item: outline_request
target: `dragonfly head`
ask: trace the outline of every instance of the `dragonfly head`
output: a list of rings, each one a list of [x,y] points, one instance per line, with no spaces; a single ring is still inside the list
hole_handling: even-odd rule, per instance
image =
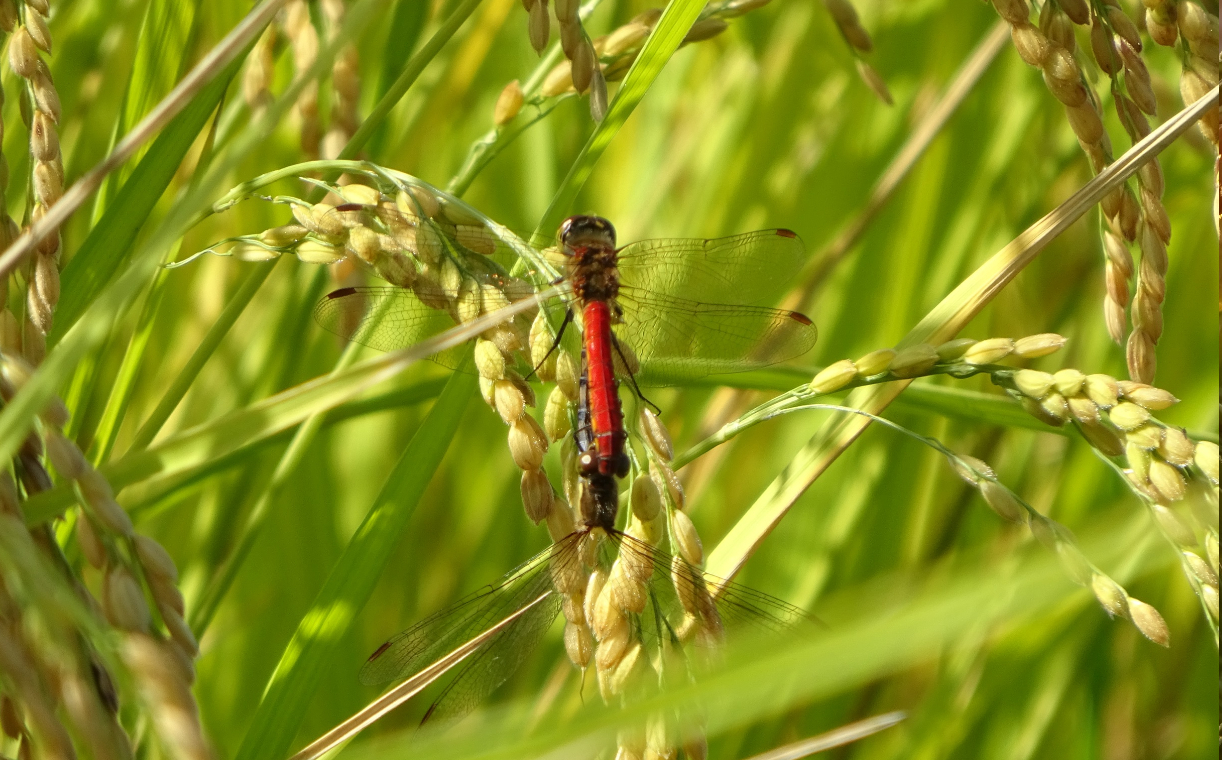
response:
[[[614,228],[609,221],[601,217],[590,215],[578,215],[567,218],[561,225],[558,235],[560,241],[568,252],[578,249],[596,248],[613,250],[616,245],[616,236]]]

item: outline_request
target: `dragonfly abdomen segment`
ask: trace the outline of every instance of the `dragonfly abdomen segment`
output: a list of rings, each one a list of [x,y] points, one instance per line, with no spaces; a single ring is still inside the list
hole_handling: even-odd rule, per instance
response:
[[[627,474],[630,464],[625,449],[626,439],[614,365],[610,307],[607,301],[590,301],[584,305],[584,339],[588,373],[587,388],[591,430],[594,444],[593,457],[582,464],[585,474],[613,475],[621,477]]]

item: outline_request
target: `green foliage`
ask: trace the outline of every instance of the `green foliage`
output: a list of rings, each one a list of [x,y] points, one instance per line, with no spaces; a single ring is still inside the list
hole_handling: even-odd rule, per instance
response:
[[[346,350],[309,318],[331,274],[291,258],[274,266],[209,256],[170,271],[156,265],[200,251],[216,240],[291,223],[287,207],[254,200],[208,215],[225,188],[303,160],[289,43],[276,45],[271,107],[253,116],[242,102],[239,64],[219,72],[139,158],[111,179],[91,221],[83,208],[64,229],[63,295],[47,360],[0,418],[0,452],[10,458],[52,393],[69,399],[72,435],[113,485],[141,531],[163,542],[178,565],[189,618],[202,635],[195,694],[218,757],[284,758],[375,697],[355,676],[366,656],[390,635],[504,574],[547,544],[546,530],[527,521],[503,422],[477,398],[475,378],[407,357]],[[526,757],[567,746],[602,747],[655,706],[704,705],[711,758],[744,758],[879,712],[907,710],[905,723],[849,749],[854,758],[1214,757],[1216,743],[1218,644],[1178,560],[1124,480],[1073,431],[1044,427],[985,379],[921,378],[883,415],[985,462],[1032,506],[1076,532],[1086,557],[1162,613],[1172,634],[1169,650],[1147,642],[1127,620],[1111,620],[1024,528],[1004,524],[934,451],[876,425],[836,457],[822,444],[849,423],[824,410],[788,414],[749,429],[681,469],[691,513],[713,561],[749,553],[737,580],[812,611],[825,627],[791,647],[742,650],[708,681],[622,712],[601,707],[591,672],[583,684],[566,659],[558,625],[482,713],[448,734],[412,733],[436,688],[384,719],[345,751],[352,757]],[[539,120],[529,104],[504,133],[517,135],[461,187],[469,204],[511,228],[549,233],[566,214],[592,211],[613,220],[623,242],[646,237],[713,237],[775,225],[796,230],[822,278],[793,283],[822,337],[814,352],[792,367],[650,392],[681,453],[772,394],[809,382],[814,368],[898,343],[989,258],[1092,176],[1059,103],[1007,42],[909,174],[842,256],[827,252],[866,207],[873,184],[998,17],[985,3],[855,3],[875,41],[870,59],[896,100],[887,108],[854,73],[854,56],[820,3],[776,2],[732,20],[724,35],[678,47],[703,2],[676,0],[597,125],[584,97],[564,97]],[[351,4],[343,34],[320,44],[320,114],[334,99],[326,73],[345,40],[357,45],[361,82],[361,157],[446,188],[490,127],[494,103],[508,80],[529,78],[537,63],[518,0],[366,2]],[[58,53],[49,60],[65,107],[60,127],[71,184],[169,87],[249,10],[250,2],[216,0],[188,13],[154,0],[146,14],[108,12],[105,0],[75,0],[51,20]],[[1211,220],[1212,146],[1192,129],[1161,155],[1172,230],[1157,384],[1182,400],[1159,419],[1216,441],[1218,420],[1217,237]],[[1104,285],[1099,213],[1093,210],[1055,239],[958,333],[975,338],[1057,332],[1070,338],[1066,349],[1024,366],[1126,376],[1124,350],[1110,342],[1101,313]],[[1149,44],[1146,55],[1164,120],[1181,108],[1177,52]],[[649,7],[640,0],[604,0],[584,23],[594,38]],[[72,509],[73,487],[62,482],[24,503],[31,524]],[[317,188],[283,178],[259,192],[309,197]],[[26,135],[9,128],[4,148],[17,178]],[[15,182],[6,201],[15,220],[24,218],[24,187]],[[1119,155],[1128,147],[1115,115],[1104,118]],[[68,561],[85,566],[65,529]],[[21,124],[11,95],[4,123]],[[558,445],[545,462],[555,481]]]

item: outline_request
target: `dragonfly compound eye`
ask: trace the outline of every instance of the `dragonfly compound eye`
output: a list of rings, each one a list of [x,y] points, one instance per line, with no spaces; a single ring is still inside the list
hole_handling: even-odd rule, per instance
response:
[[[607,220],[601,217],[590,215],[578,215],[567,218],[562,224],[558,235],[561,241],[566,247],[574,248],[597,247],[615,248],[616,243],[616,235],[613,225]]]

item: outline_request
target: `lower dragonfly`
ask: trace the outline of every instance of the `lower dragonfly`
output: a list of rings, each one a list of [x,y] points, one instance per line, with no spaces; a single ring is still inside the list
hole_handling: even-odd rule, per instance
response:
[[[515,672],[526,656],[536,648],[563,608],[571,628],[574,618],[591,627],[598,628],[598,595],[613,582],[606,572],[614,559],[645,593],[627,614],[634,639],[687,661],[686,677],[695,663],[689,650],[716,647],[725,635],[748,629],[779,633],[792,630],[798,623],[813,620],[805,611],[763,593],[711,576],[638,536],[615,527],[619,507],[617,476],[593,470],[583,471],[579,521],[575,530],[506,575],[501,581],[420,622],[378,647],[361,670],[360,679],[369,686],[405,679],[545,595],[545,599],[487,641],[467,661],[428,710],[422,722],[451,722],[469,713]],[[589,420],[589,395],[583,392],[576,435],[580,457],[595,444],[590,429],[581,422]],[[591,573],[602,570],[606,585],[598,588],[588,583]],[[675,661],[675,657],[651,658],[650,662]],[[659,683],[668,675],[658,672]]]

